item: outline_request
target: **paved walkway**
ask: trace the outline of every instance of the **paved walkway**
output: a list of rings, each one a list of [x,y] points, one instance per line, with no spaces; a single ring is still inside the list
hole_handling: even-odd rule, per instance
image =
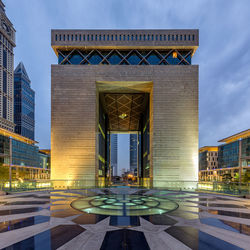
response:
[[[125,188],[113,188],[109,189],[101,189],[31,192],[0,196],[0,249],[84,249],[88,250],[103,249],[132,249],[136,250],[154,249],[158,250],[175,249],[224,249],[229,250],[250,249],[250,200],[228,196],[187,192],[161,191]],[[85,204],[88,200],[90,210],[86,210],[86,206],[79,207],[80,211],[75,209],[71,206],[71,202],[82,199]],[[124,207],[130,207],[126,214],[116,213],[115,206],[121,206],[124,213]],[[99,208],[91,210],[94,203]],[[173,203],[179,204],[173,209]],[[91,213],[96,211],[98,214]]]

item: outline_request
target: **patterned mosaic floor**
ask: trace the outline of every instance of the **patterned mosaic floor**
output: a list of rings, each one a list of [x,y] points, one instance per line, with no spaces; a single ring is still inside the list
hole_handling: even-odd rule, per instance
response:
[[[234,197],[210,194],[203,194],[183,192],[148,190],[125,188],[113,188],[107,189],[74,190],[26,193],[0,196],[0,249],[84,249],[88,250],[101,249],[110,249],[114,250],[121,249],[143,250],[150,249],[228,249],[250,249],[250,200]],[[76,209],[72,207],[77,202]]]

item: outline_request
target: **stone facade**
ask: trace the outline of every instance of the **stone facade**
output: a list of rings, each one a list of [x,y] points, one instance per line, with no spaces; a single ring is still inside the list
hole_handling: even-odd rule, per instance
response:
[[[51,96],[51,164],[52,178],[57,180],[64,179],[70,180],[79,179],[85,180],[87,185],[95,185],[98,178],[98,118],[99,92],[104,91],[125,91],[125,90],[146,92],[150,94],[150,155],[150,181],[153,186],[164,187],[167,181],[196,181],[198,177],[198,65],[192,65],[67,65],[52,65]],[[52,44],[56,51],[56,46],[53,39]],[[56,34],[52,32],[52,38]],[[197,45],[196,41],[193,46]]]

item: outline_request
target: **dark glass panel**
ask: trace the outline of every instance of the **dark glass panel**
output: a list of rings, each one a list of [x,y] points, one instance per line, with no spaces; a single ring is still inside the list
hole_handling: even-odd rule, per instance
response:
[[[7,93],[7,75],[6,71],[3,71],[3,92],[6,93]]]
[[[6,120],[7,116],[7,100],[6,96],[3,96],[3,118],[5,118]]]
[[[77,64],[75,65],[79,64],[80,64],[80,63],[83,59],[83,57],[77,52],[73,52],[69,57],[69,59],[68,59],[71,63],[72,64]]]
[[[177,56],[177,58],[175,58],[173,57],[173,53],[172,53],[166,58],[168,59],[166,59],[169,64],[172,65],[177,65],[180,61]]]
[[[144,57],[146,57],[146,55],[150,52],[148,51],[143,50],[138,52]]]
[[[102,57],[96,52],[94,52],[89,56],[88,61],[92,64],[97,65],[98,64],[102,61]]]
[[[163,61],[158,65],[168,65],[168,63],[164,61]]]
[[[127,65],[129,64],[125,61],[124,61],[120,64],[123,65]]]
[[[132,53],[131,53],[127,59],[128,62],[132,65],[138,65],[141,60],[141,58],[134,52]]]
[[[155,52],[153,52],[146,58],[149,63],[149,64],[154,65],[160,64],[159,63],[161,59]]]
[[[108,58],[109,63],[113,65],[116,65],[120,63],[122,59],[120,55],[116,52],[113,52]]]
[[[59,52],[58,57],[58,64],[60,64],[63,60],[64,58]]]
[[[6,50],[3,50],[3,67],[7,68],[7,54]]]

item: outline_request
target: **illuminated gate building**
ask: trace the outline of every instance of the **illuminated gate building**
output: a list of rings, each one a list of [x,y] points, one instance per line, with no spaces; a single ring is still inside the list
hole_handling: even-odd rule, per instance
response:
[[[53,49],[58,59],[58,65],[52,65],[51,72],[52,109],[51,120],[51,180],[82,180],[89,186],[100,185],[110,178],[110,133],[138,133],[140,137],[140,162],[137,173],[141,184],[157,187],[163,187],[171,181],[197,181],[198,177],[198,65],[192,65],[192,58],[198,46],[199,40],[198,30],[52,30],[51,36]]]

